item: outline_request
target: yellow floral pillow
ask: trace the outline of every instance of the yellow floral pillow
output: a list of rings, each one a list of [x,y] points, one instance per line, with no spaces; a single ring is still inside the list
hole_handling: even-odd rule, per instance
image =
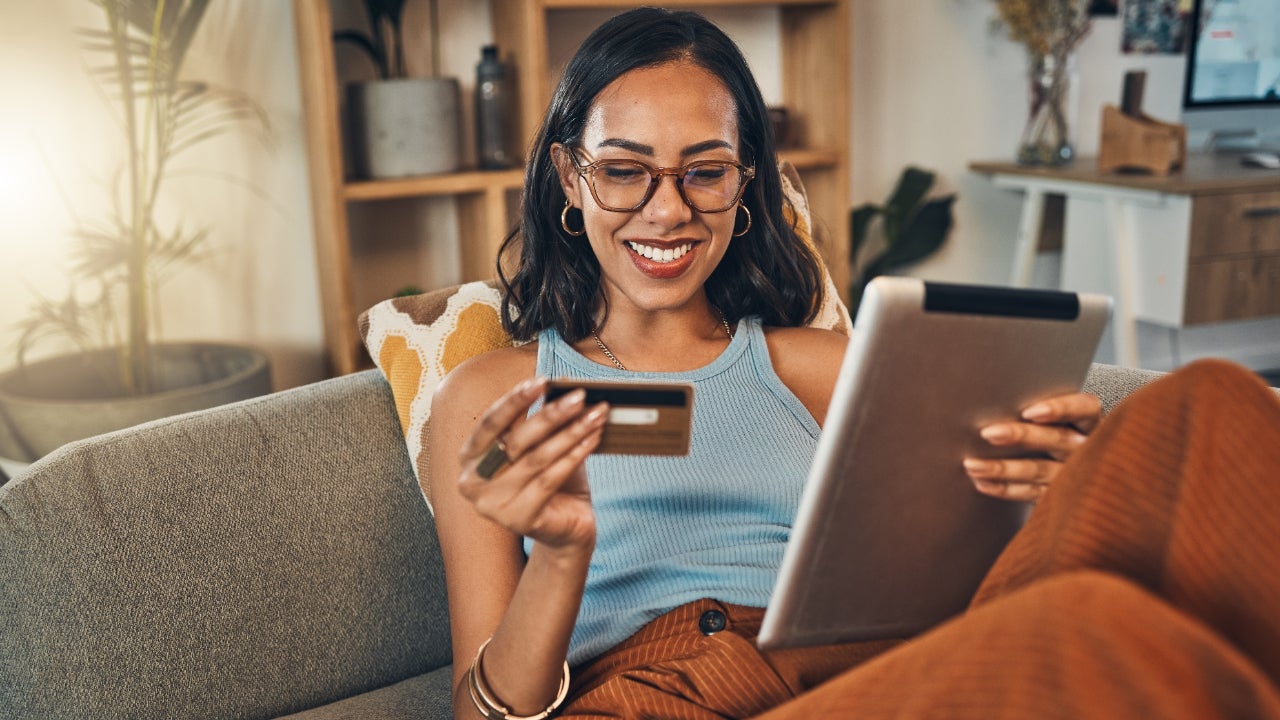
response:
[[[433,392],[445,375],[467,358],[515,343],[502,327],[499,313],[501,294],[494,282],[478,281],[414,296],[390,299],[377,304],[359,316],[359,328],[370,355],[389,382],[411,461],[424,496],[429,498],[428,455],[427,437]],[[795,209],[797,233],[806,243],[815,246],[807,199],[795,169],[785,162],[780,164],[784,193]],[[848,335],[852,326],[849,313],[827,273],[825,299],[811,326],[829,329]],[[789,207],[786,219],[792,220]]]

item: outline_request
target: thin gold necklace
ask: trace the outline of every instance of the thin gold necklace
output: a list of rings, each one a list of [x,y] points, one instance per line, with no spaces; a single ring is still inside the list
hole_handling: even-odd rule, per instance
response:
[[[602,352],[613,364],[618,370],[627,371],[627,369],[600,338],[595,330],[591,330],[591,335],[596,344]],[[734,336],[728,322],[723,313],[721,311],[720,316],[721,324],[731,342]]]

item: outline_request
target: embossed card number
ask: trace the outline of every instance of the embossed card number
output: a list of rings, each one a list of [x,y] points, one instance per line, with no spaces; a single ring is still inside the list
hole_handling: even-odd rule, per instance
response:
[[[688,384],[554,380],[549,385],[545,401],[550,402],[580,386],[587,391],[586,402],[588,406],[601,402],[609,402],[610,412],[597,453],[677,456],[689,453],[692,415],[692,386]]]

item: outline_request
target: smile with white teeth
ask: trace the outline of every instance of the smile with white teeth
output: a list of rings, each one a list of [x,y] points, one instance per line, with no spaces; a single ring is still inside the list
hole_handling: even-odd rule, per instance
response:
[[[664,249],[629,241],[625,243],[636,253],[652,261],[660,263],[667,263],[672,262],[684,256],[692,247],[692,243],[687,243],[671,248]]]

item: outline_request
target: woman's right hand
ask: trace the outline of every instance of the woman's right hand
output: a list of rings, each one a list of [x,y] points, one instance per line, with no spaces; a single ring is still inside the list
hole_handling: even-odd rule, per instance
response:
[[[459,490],[480,515],[518,535],[529,537],[550,549],[577,551],[594,548],[595,526],[584,462],[599,442],[609,408],[603,403],[590,408],[585,407],[585,393],[579,389],[543,406],[535,415],[528,416],[529,407],[546,391],[546,378],[537,377],[525,380],[506,393],[484,412],[460,450],[461,475]],[[485,479],[476,469],[482,457],[500,440],[509,460]]]

